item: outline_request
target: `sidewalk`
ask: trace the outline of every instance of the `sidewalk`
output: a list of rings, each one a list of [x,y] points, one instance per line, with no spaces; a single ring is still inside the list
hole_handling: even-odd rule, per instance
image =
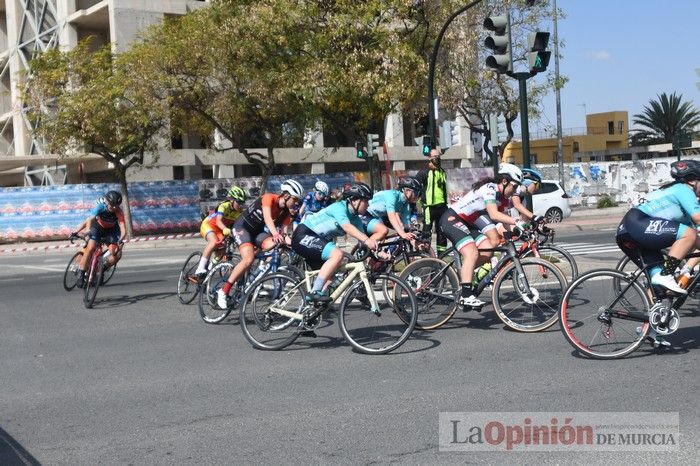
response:
[[[571,216],[559,224],[549,224],[549,226],[556,230],[571,229],[577,229],[581,231],[598,227],[610,228],[617,226],[622,218],[631,207],[626,204],[618,205],[620,206],[601,209],[594,207],[573,207]]]
[[[164,235],[159,235],[137,236],[124,246],[129,249],[147,249],[181,247],[191,247],[194,249],[202,249],[205,243],[198,233],[191,233]],[[76,250],[83,244],[79,241],[72,245],[69,240],[64,240],[59,240],[39,242],[24,242],[0,245],[0,258],[20,254],[46,254],[64,251]]]

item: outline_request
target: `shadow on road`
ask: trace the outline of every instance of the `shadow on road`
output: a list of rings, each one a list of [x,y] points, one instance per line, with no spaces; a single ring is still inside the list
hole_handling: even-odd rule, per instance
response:
[[[176,295],[176,292],[162,292],[158,293],[148,293],[144,294],[127,296],[128,295],[114,296],[102,298],[98,297],[94,306],[95,309],[102,309],[120,307],[138,303],[142,301],[161,300],[169,298]]]
[[[123,287],[125,286],[140,285],[167,282],[167,280],[150,280],[132,281],[128,282],[114,281],[114,282],[110,280],[107,284],[103,285],[103,286],[111,288]]]
[[[41,463],[35,458],[20,444],[8,433],[0,427],[0,464],[5,465],[41,465]]]

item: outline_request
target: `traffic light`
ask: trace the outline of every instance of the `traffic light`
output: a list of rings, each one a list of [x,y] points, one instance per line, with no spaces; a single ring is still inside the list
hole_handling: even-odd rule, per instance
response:
[[[491,114],[493,115],[489,115],[489,124],[490,138],[491,146],[494,147],[507,140],[507,131],[505,117],[498,115]]]
[[[362,159],[367,159],[367,153],[364,146],[364,142],[362,140],[358,140],[356,143],[356,157]]]
[[[527,54],[529,68],[531,73],[536,73],[545,71],[549,63],[551,55],[551,52],[547,50],[550,34],[551,33],[538,31],[528,34],[528,41],[529,51]]]
[[[513,71],[512,50],[510,28],[510,17],[507,13],[506,15],[494,16],[485,18],[483,25],[487,30],[493,31],[493,35],[486,38],[483,44],[488,48],[494,53],[486,58],[486,65],[491,68],[495,69],[499,74]]]
[[[379,135],[371,133],[367,135],[367,139],[368,157],[379,157]]]
[[[422,147],[422,154],[427,157],[430,155],[430,152],[432,148],[431,146],[432,144],[432,140],[430,136],[423,136]]]

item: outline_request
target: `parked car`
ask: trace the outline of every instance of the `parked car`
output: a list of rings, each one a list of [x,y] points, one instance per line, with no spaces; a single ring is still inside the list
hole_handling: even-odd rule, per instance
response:
[[[571,215],[571,209],[569,203],[569,196],[563,189],[557,180],[543,180],[539,190],[532,196],[534,209],[534,214],[542,216],[546,218],[547,222],[552,223],[558,223]]]

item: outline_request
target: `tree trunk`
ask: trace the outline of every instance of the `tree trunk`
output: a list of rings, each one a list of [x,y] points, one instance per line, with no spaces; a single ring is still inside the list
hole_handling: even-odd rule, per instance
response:
[[[126,178],[126,170],[121,168],[121,164],[117,163],[115,170],[117,175],[120,186],[120,190],[123,198],[122,207],[125,220],[126,232],[122,232],[122,237],[126,234],[129,238],[133,238],[133,231],[132,218],[130,208],[128,188]]]
[[[267,182],[269,177],[273,172],[275,168],[275,163],[273,151],[273,148],[268,146],[267,150],[268,158],[268,162],[265,166],[262,177],[261,188],[261,194],[264,194],[267,190]]]

